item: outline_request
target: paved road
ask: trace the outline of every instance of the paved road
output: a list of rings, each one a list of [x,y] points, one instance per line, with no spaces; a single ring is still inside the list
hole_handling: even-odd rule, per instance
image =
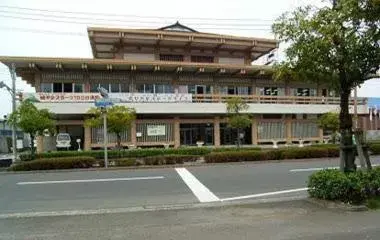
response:
[[[0,219],[15,214],[25,214],[47,212],[58,215],[63,211],[92,211],[108,209],[126,209],[140,207],[149,207],[173,205],[189,205],[199,203],[225,202],[257,198],[265,198],[297,196],[306,196],[305,190],[307,177],[317,168],[338,166],[337,159],[323,160],[242,164],[238,165],[217,165],[200,167],[135,170],[102,171],[58,172],[23,174],[0,174]],[[286,190],[280,194],[271,195],[274,192]],[[373,162],[380,163],[380,157]]]
[[[192,239],[224,240],[239,239],[306,240],[379,240],[380,230],[379,226],[380,218],[379,212],[354,212],[348,213],[321,209],[313,205],[308,204],[303,201],[293,201],[273,204],[245,205],[224,207],[158,211],[78,216],[64,216],[11,219],[0,219],[0,239],[8,240],[19,239],[29,240],[34,239],[44,240],[57,239],[63,240],[80,239],[152,239],[156,240],[179,239],[183,240]]]

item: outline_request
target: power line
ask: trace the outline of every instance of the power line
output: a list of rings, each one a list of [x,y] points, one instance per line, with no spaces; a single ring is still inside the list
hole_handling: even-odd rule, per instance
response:
[[[24,15],[28,15],[42,17],[66,19],[84,20],[87,21],[103,21],[110,22],[131,23],[139,23],[156,24],[159,22],[155,21],[144,21],[138,20],[140,21],[132,20],[122,20],[118,19],[102,18],[86,17],[70,16],[54,15],[50,14],[32,13],[19,12],[3,10],[0,10],[1,13],[12,14]],[[210,26],[243,26],[268,27],[272,25],[269,23],[222,23],[202,22],[193,22],[189,24],[195,25]],[[162,24],[170,24],[167,20]]]
[[[152,16],[130,15],[117,14],[113,13],[90,12],[72,11],[57,10],[51,9],[42,9],[32,8],[20,7],[10,6],[0,5],[1,8],[15,9],[32,11],[49,12],[54,13],[75,14],[89,15],[104,16],[111,16],[109,15],[120,17],[122,17],[129,18],[127,17],[140,18],[161,19],[164,18],[168,19],[201,20],[205,20],[226,21],[267,21],[271,22],[274,21],[270,19],[250,18],[213,18],[197,17],[199,18],[191,17],[172,17]]]
[[[47,19],[28,17],[15,16],[5,15],[0,15],[0,17],[7,18],[22,20],[31,20],[36,21],[51,22],[64,23],[75,24],[90,25],[105,26],[109,27],[111,25],[109,24],[100,23],[86,22],[80,22],[68,20],[51,19]],[[267,31],[271,29],[269,28],[260,28],[262,29],[256,28],[230,28],[220,27],[222,28],[214,27],[197,27],[198,29],[211,30],[234,30],[241,31],[239,30],[246,31]],[[129,27],[139,27],[141,28],[143,26],[136,26],[129,25]]]
[[[50,30],[34,29],[22,28],[8,27],[4,27],[0,26],[0,30],[11,31],[25,32],[36,33],[46,34],[59,35],[78,36],[82,36],[87,37],[88,35],[87,33],[75,32],[57,31]]]

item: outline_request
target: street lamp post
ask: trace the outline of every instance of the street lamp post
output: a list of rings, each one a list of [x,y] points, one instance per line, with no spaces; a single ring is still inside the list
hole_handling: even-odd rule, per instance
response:
[[[106,108],[102,108],[103,116],[103,134],[104,154],[104,160],[105,168],[108,168],[108,151],[107,147],[108,143],[107,128],[107,113]]]

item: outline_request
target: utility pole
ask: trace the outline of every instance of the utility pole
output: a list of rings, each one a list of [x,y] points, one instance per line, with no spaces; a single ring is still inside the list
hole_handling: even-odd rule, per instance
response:
[[[108,168],[108,151],[107,147],[108,143],[107,128],[107,111],[105,107],[101,110],[103,110],[103,132],[104,154],[104,162],[105,168]]]
[[[357,86],[355,86],[354,91],[354,122],[355,130],[359,129],[358,128],[358,116],[357,101]]]
[[[16,110],[16,73],[15,75],[16,68],[14,63],[12,63],[10,68],[9,69],[12,80],[12,87],[11,91],[12,99],[12,112],[13,114]],[[15,124],[13,124],[12,129],[12,143],[13,149],[12,147],[13,153],[13,162],[14,164],[17,160],[17,145],[16,128]]]

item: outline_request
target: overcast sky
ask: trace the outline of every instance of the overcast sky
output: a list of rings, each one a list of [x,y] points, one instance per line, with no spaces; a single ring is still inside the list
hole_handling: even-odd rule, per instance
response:
[[[178,20],[182,23],[197,30],[204,32],[210,32],[257,37],[273,37],[270,30],[270,23],[282,13],[308,3],[321,4],[319,0],[236,0],[232,1],[212,0],[136,0],[131,1],[125,0],[66,0],[62,1],[50,0],[1,0],[0,5],[0,56],[19,56],[66,57],[92,57],[86,30],[86,26],[110,26],[132,28],[150,27],[155,28],[171,24]],[[374,97],[379,97],[380,84],[379,80],[372,80],[365,83],[359,90],[359,96]],[[0,118],[11,111],[11,100],[9,95],[4,89],[0,89]],[[0,63],[0,80],[11,86],[11,81],[8,69]],[[17,84],[17,89],[27,92],[35,91],[19,78]],[[73,14],[69,12],[100,13],[104,14]],[[51,11],[33,11],[26,8],[49,10]],[[19,8],[5,8],[10,6]],[[51,12],[55,9],[59,12]]]

